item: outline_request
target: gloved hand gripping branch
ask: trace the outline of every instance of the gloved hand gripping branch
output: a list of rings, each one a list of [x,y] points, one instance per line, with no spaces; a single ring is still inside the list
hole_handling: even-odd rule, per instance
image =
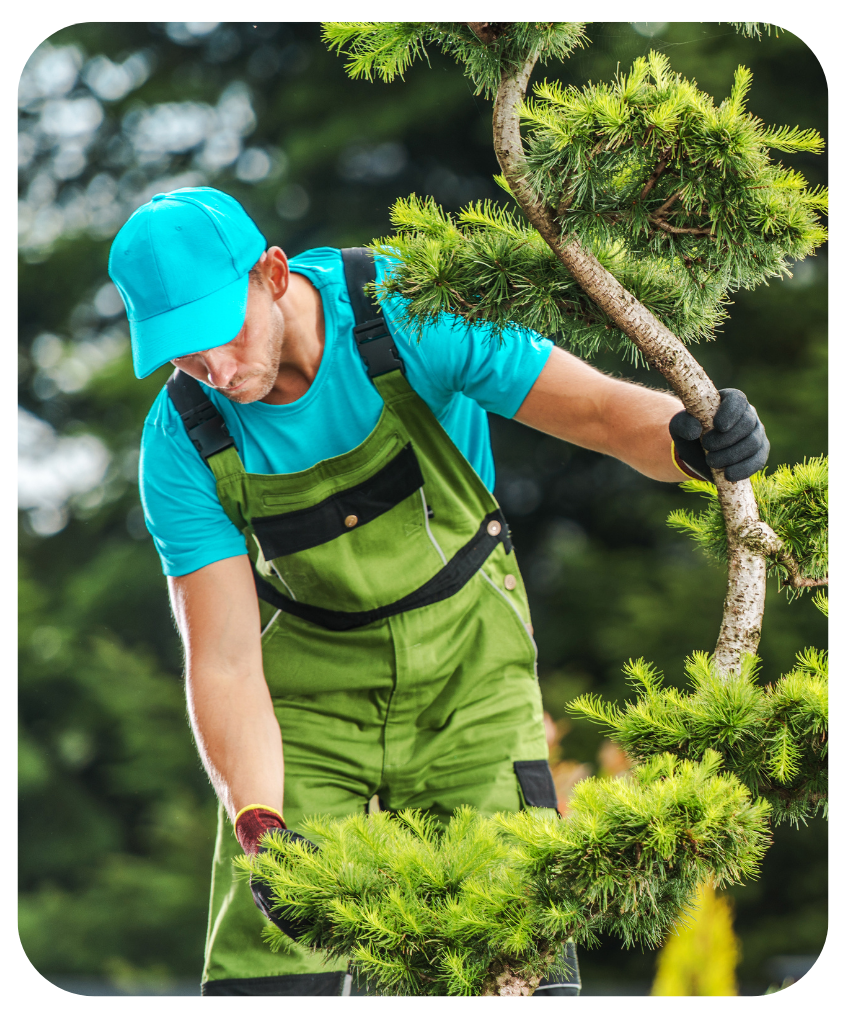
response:
[[[714,417],[714,429],[703,436],[701,423],[685,410],[670,419],[669,428],[674,445],[674,456],[677,464],[683,472],[698,479],[713,481],[712,467],[725,469],[725,479],[733,483],[745,479],[765,466],[770,448],[763,425],[743,392],[735,388],[720,389],[721,403]]]
[[[268,850],[260,844],[262,836],[269,831],[278,830],[286,840],[302,842],[313,851],[318,851],[318,847],[303,836],[287,828],[281,813],[271,807],[258,804],[254,804],[241,809],[235,819],[235,833],[241,846],[246,854],[258,854]],[[253,898],[260,911],[284,933],[295,941],[306,932],[306,926],[301,920],[287,915],[287,909],[281,908],[273,904],[271,889],[263,880],[251,874],[249,883]]]

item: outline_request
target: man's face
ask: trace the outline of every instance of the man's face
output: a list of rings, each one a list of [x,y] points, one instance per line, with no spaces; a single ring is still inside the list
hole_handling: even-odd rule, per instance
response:
[[[258,282],[251,274],[248,286],[248,302],[243,327],[236,337],[227,344],[172,360],[176,367],[219,392],[235,403],[249,403],[263,399],[272,389],[277,379],[284,340],[284,318],[273,298],[270,287],[263,274]]]

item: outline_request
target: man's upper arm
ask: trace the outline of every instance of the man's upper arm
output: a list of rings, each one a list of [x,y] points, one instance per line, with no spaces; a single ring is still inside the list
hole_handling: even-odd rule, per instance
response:
[[[262,673],[259,606],[248,555],[244,554],[216,561],[186,575],[168,578],[172,609],[185,647],[186,666],[189,676],[198,670],[229,674]]]
[[[226,514],[218,498],[214,475],[191,444],[181,420],[163,389],[152,408],[143,428],[139,469],[139,483],[146,524],[153,538],[166,575],[186,575],[214,561],[246,553],[245,539]]]

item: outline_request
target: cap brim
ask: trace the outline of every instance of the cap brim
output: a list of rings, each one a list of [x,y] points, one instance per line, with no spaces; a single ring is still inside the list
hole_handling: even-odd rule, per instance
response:
[[[146,320],[130,323],[134,372],[138,378],[144,378],[173,359],[224,345],[236,337],[243,326],[246,312],[249,278],[249,273],[209,295]]]

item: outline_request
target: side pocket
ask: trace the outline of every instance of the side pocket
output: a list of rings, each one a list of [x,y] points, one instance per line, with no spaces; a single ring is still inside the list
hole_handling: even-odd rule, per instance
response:
[[[514,761],[513,765],[518,781],[525,806],[548,808],[557,810],[557,796],[551,771],[548,760]]]

